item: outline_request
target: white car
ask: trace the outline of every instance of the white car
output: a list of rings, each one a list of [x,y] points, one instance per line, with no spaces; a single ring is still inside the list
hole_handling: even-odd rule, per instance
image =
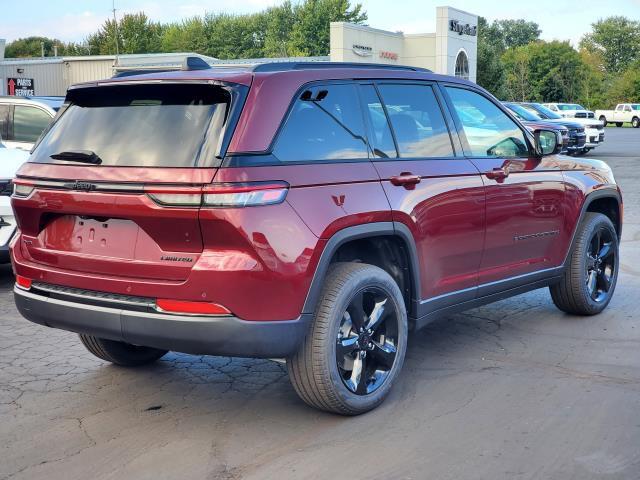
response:
[[[586,142],[582,153],[586,153],[603,143],[605,139],[605,134],[604,123],[594,118],[595,113],[584,110],[574,110],[578,114],[586,112],[591,116],[579,115],[573,117],[565,115],[561,115],[556,107],[555,111],[546,105],[574,105],[572,104],[549,104],[527,103],[522,105],[539,115],[544,119],[553,119],[569,118],[573,122],[580,124],[585,127]],[[577,107],[584,108],[576,104]]]
[[[582,105],[570,103],[546,103],[542,104],[547,108],[563,117],[568,118],[578,118],[591,119],[595,118],[595,113],[584,108]]]
[[[50,123],[63,103],[63,97],[34,97],[0,96],[0,136],[3,140],[6,147],[10,149],[15,148],[30,151],[41,134]]]
[[[20,166],[29,159],[29,153],[19,149],[9,149],[0,141],[0,263],[5,263],[9,261],[9,243],[16,231],[16,222],[10,201],[10,197],[12,193],[12,180]]]
[[[612,123],[621,128],[624,123],[631,123],[632,127],[636,128],[640,128],[640,104],[636,103],[627,103],[625,104],[618,104],[615,110],[596,110],[595,115],[605,126],[609,123]]]

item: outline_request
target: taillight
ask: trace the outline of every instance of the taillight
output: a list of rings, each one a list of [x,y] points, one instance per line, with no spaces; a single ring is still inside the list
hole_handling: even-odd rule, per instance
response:
[[[156,309],[162,312],[192,315],[229,315],[232,313],[229,310],[222,306],[214,303],[176,300],[166,299],[156,299]]]
[[[220,184],[205,188],[203,198],[203,206],[212,207],[243,207],[278,204],[284,201],[288,191],[288,184],[284,182],[254,182],[252,183],[224,184]]]
[[[145,187],[144,190],[150,198],[160,205],[165,206],[192,207],[199,207],[202,202],[202,187],[174,187],[152,186],[150,187]]]
[[[22,276],[18,275],[16,277],[16,285],[20,288],[26,290],[30,290],[32,284],[32,280]]]
[[[209,185],[203,188],[197,187],[145,187],[145,191],[152,200],[162,206],[187,207],[205,207],[216,208],[225,207],[229,208],[271,205],[283,202],[290,186],[285,182],[271,182],[223,183]]]
[[[35,188],[34,183],[17,179],[13,181],[13,195],[17,197],[28,197],[32,193]]]

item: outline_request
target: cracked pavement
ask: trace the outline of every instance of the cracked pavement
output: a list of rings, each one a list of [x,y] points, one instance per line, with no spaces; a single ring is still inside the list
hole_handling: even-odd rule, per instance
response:
[[[23,320],[14,308],[11,291],[13,280],[9,267],[0,265],[0,479],[272,479],[277,478],[436,479],[640,479],[640,327],[637,300],[640,289],[640,149],[640,133],[635,129],[607,129],[607,142],[591,156],[608,160],[625,194],[625,214],[621,272],[614,300],[602,315],[586,318],[568,317],[554,308],[546,288],[435,322],[412,337],[403,373],[387,401],[377,410],[356,418],[343,418],[316,411],[303,405],[290,386],[284,366],[276,361],[193,356],[171,353],[154,365],[133,369],[114,367],[89,355],[73,333],[45,328]]]

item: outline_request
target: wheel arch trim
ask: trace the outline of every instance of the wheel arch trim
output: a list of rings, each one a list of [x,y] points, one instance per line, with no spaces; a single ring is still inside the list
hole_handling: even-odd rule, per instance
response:
[[[622,207],[623,203],[620,191],[616,188],[610,187],[592,191],[586,195],[577,221],[574,227],[570,244],[565,256],[562,266],[566,267],[570,261],[572,253],[574,249],[579,226],[584,219],[589,207],[594,201],[606,198],[614,199],[618,205],[619,224],[618,229],[618,239],[621,239],[623,222],[623,214]]]
[[[322,252],[314,273],[312,281],[304,303],[302,314],[314,313],[331,260],[341,246],[351,241],[360,239],[384,236],[392,236],[399,237],[406,247],[408,256],[411,284],[411,299],[410,304],[406,306],[410,316],[414,316],[416,312],[416,306],[420,298],[420,271],[417,250],[413,236],[407,226],[398,222],[391,221],[387,222],[378,222],[363,224],[347,227],[338,231],[330,237]]]

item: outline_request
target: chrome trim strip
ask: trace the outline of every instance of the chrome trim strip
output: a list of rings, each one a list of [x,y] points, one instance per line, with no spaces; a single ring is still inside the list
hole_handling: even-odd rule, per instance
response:
[[[34,282],[32,285],[32,290],[41,291],[62,296],[66,296],[74,298],[99,302],[108,303],[116,305],[127,305],[139,307],[146,307],[154,309],[155,307],[155,301],[148,299],[148,301],[140,301],[138,302],[129,300],[112,298],[95,295],[88,295],[75,292],[61,291],[55,288],[48,287],[44,284]]]

